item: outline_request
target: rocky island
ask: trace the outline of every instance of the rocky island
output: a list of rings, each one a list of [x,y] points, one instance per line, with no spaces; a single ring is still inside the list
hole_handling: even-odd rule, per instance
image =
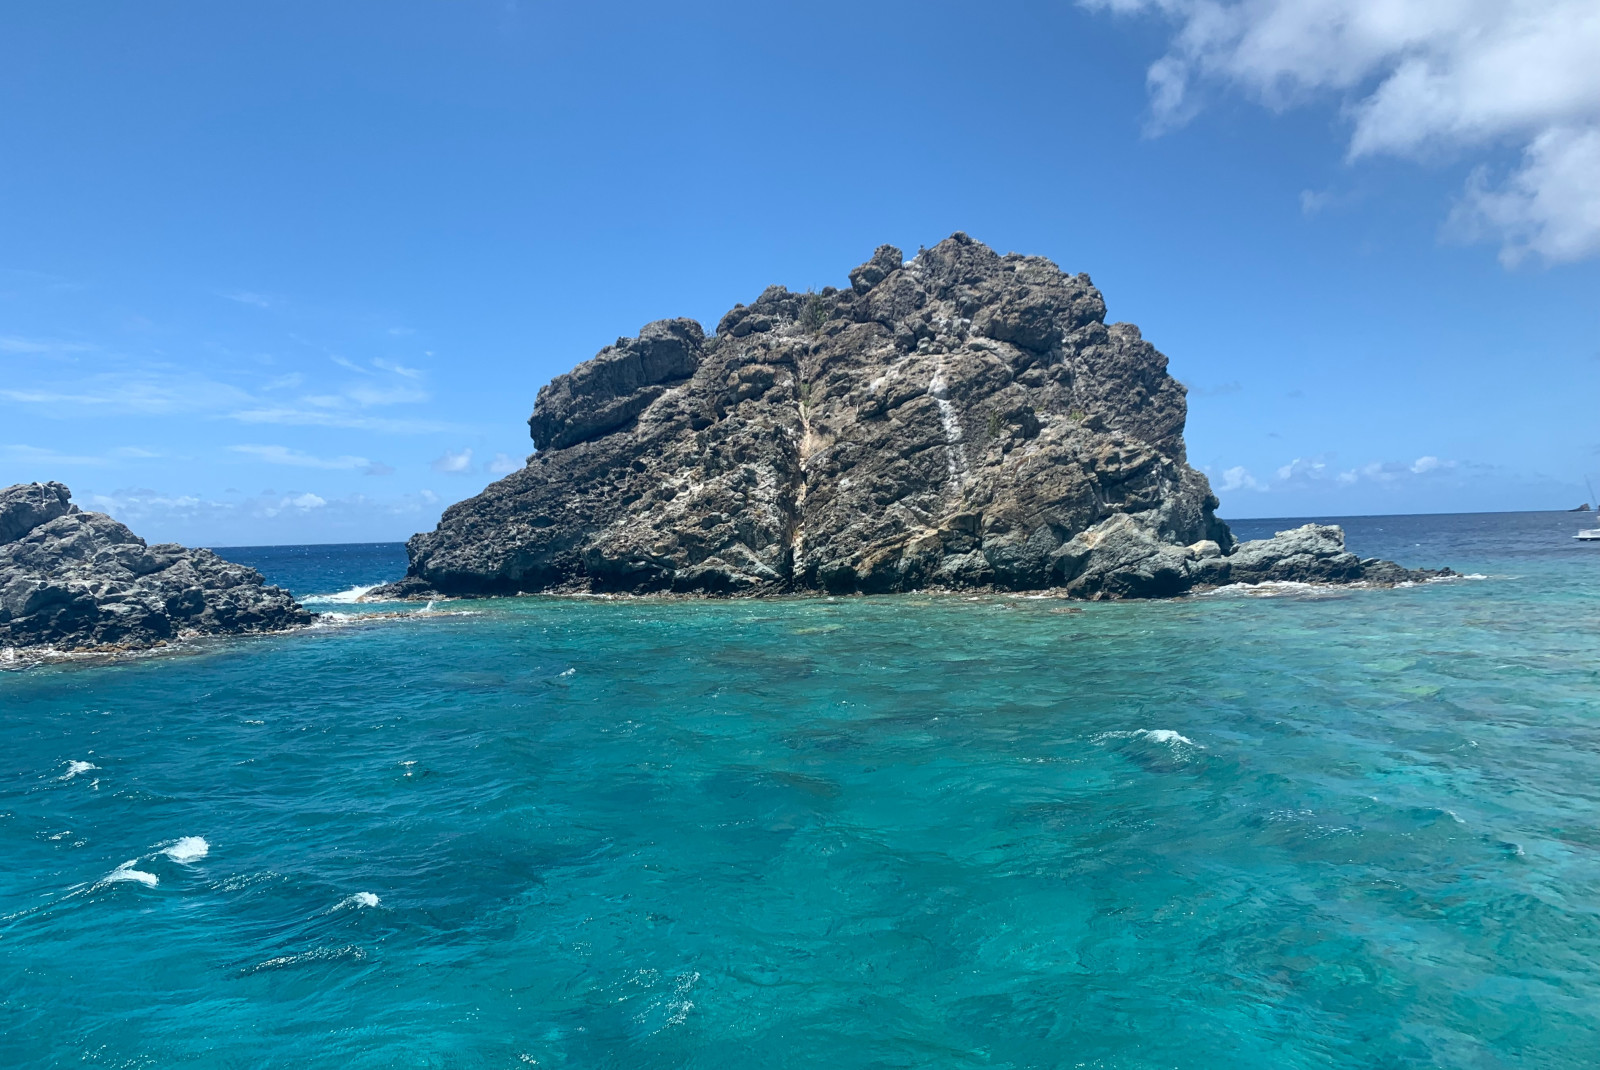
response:
[[[257,570],[226,561],[208,549],[189,549],[173,543],[150,545],[106,514],[82,510],[70,503],[71,493],[62,483],[18,484],[0,490],[0,648],[51,648],[61,652],[116,652],[150,647],[188,637],[277,631],[310,623],[313,617],[280,588],[266,585]]]
[[[1165,597],[1203,586],[1269,581],[1392,584],[1439,576],[1348,553],[1338,527],[1311,525],[1241,545],[1214,512],[1218,505],[1205,476],[1186,463],[1185,388],[1167,373],[1167,359],[1130,324],[1105,322],[1105,303],[1087,275],[1068,275],[1046,258],[996,252],[960,232],[908,260],[887,244],[849,274],[850,287],[800,294],[775,285],[724,315],[710,338],[693,319],[661,320],[616,343],[540,389],[529,424],[535,450],[525,467],[446,511],[436,529],[410,539],[408,576],[373,597],[571,592],[676,593],[714,595],[901,592],[922,589],[1057,590],[1084,598]]]

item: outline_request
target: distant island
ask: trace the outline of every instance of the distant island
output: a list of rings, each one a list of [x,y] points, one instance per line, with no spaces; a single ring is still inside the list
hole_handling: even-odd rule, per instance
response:
[[[776,285],[725,315],[710,338],[693,319],[657,320],[540,389],[529,424],[536,451],[525,467],[446,511],[436,529],[410,539],[408,576],[370,595],[379,598],[561,592],[722,595],[885,593],[928,589],[1053,590],[1082,599],[1163,597],[1235,582],[1293,581],[1390,585],[1448,574],[1355,557],[1338,527],[1309,525],[1270,539],[1236,544],[1205,476],[1186,463],[1186,390],[1167,373],[1167,360],[1130,324],[1105,322],[1105,302],[1086,274],[1068,275],[1047,259],[995,251],[960,232],[908,260],[887,244],[849,274],[850,288],[797,293]]]

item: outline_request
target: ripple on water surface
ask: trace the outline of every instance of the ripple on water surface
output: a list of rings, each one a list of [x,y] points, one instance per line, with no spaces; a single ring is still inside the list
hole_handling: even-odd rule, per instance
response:
[[[472,615],[407,613],[174,657],[0,674],[8,747],[0,811],[0,1041],[7,1065],[610,1066],[1590,1067],[1600,1046],[1600,725],[1595,712],[1595,563],[1566,545],[1554,519],[1505,530],[1445,518],[1436,534],[1392,522],[1357,550],[1484,573],[1482,582],[1324,596],[1220,596],[1144,605],[1063,606],[1049,599],[917,597],[709,604],[539,599],[440,604]],[[353,550],[343,572],[335,548],[302,548],[274,578],[305,594],[370,585],[393,548]]]

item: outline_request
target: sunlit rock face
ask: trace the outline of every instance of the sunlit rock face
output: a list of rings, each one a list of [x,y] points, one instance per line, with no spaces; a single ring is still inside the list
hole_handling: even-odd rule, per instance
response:
[[[529,424],[537,451],[524,468],[447,510],[436,531],[412,537],[408,578],[383,594],[487,594],[545,591],[730,594],[895,592],[929,588],[1058,589],[1085,597],[1159,597],[1229,580],[1234,543],[1205,476],[1188,465],[1184,447],[1185,389],[1167,373],[1167,360],[1130,324],[1106,324],[1104,300],[1086,275],[1069,275],[1045,258],[998,253],[960,233],[909,259],[887,245],[849,274],[850,287],[797,294],[776,285],[725,315],[710,338],[692,319],[658,320],[542,388]],[[1342,536],[1315,544],[1356,564],[1342,571],[1314,563],[1274,570],[1270,544],[1252,550],[1251,578],[1360,580],[1366,567],[1343,550]]]
[[[150,545],[112,517],[72,506],[68,487],[55,482],[0,487],[0,648],[53,648],[63,651],[112,651],[144,648],[188,637],[276,631],[309,624],[314,617],[294,602],[288,592],[266,584],[256,570],[226,561],[211,551],[169,543]]]

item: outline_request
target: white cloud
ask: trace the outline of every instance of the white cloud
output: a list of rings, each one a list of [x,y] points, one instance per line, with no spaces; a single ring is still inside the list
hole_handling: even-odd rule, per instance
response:
[[[1434,473],[1443,473],[1458,468],[1457,462],[1428,455],[1419,458],[1409,464],[1405,462],[1373,462],[1340,472],[1336,478],[1338,483],[1348,485],[1363,481],[1384,484],[1392,484],[1418,477],[1424,477]]]
[[[491,461],[486,464],[486,469],[489,473],[497,475],[504,475],[518,470],[524,466],[522,462],[502,452],[497,452]]]
[[[1514,266],[1531,253],[1550,261],[1577,260],[1600,249],[1600,126],[1586,129],[1555,128],[1539,134],[1524,152],[1524,166],[1499,189],[1492,188],[1485,168],[1477,168],[1469,180],[1466,194],[1451,215],[1450,230],[1469,240],[1497,234],[1503,241],[1501,260],[1508,266]]]
[[[1296,458],[1289,463],[1278,468],[1276,472],[1277,481],[1281,484],[1297,483],[1321,478],[1326,468],[1326,464],[1323,460]]]
[[[1220,493],[1244,490],[1262,492],[1282,492],[1329,485],[1348,486],[1358,483],[1389,485],[1407,485],[1455,471],[1462,467],[1459,462],[1427,454],[1411,462],[1377,461],[1336,472],[1326,459],[1297,457],[1276,469],[1271,480],[1258,479],[1245,466],[1233,466],[1222,471],[1215,488]]]
[[[279,445],[260,445],[246,444],[227,447],[232,452],[250,456],[265,463],[298,467],[338,470],[369,469],[375,463],[364,457],[344,456],[332,458],[320,458],[304,452]]]
[[[1217,488],[1219,491],[1226,492],[1243,489],[1256,490],[1268,490],[1267,486],[1261,483],[1244,466],[1235,466],[1225,470],[1222,474],[1222,479]]]
[[[1571,261],[1600,252],[1600,5],[1591,0],[1080,0],[1084,7],[1124,14],[1154,11],[1178,25],[1170,50],[1147,71],[1155,132],[1181,124],[1198,110],[1197,88],[1210,81],[1236,87],[1277,110],[1331,93],[1343,96],[1352,128],[1348,154],[1352,160],[1383,154],[1415,158],[1512,144],[1524,147],[1520,167],[1497,186],[1485,170],[1476,174],[1450,224],[1457,233],[1502,241],[1507,264],[1533,253],[1549,261]]]
[[[451,474],[466,474],[470,469],[473,450],[466,448],[459,452],[446,451],[442,456],[434,460],[431,464],[432,469],[437,472]]]

